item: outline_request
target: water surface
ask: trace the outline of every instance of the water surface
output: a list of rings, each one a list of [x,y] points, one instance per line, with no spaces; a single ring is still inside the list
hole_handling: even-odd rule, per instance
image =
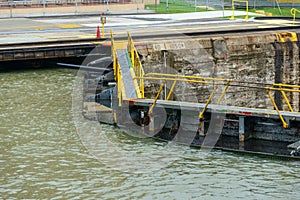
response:
[[[68,69],[41,69],[0,73],[0,159],[0,196],[4,199],[23,198],[46,199],[50,198],[55,199],[161,199],[235,199],[239,198],[248,199],[298,199],[300,195],[300,161],[291,161],[218,151],[214,151],[204,155],[203,151],[184,146],[156,141],[148,138],[137,138],[127,135],[116,127],[105,125],[98,125],[99,135],[103,140],[94,139],[97,143],[99,148],[96,155],[84,144],[82,136],[75,127],[72,112],[72,95],[76,71]],[[86,131],[86,136],[93,139],[93,135]],[[128,170],[132,165],[136,171]]]

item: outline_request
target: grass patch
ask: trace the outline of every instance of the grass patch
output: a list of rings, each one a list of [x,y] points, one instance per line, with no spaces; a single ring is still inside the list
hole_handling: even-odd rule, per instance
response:
[[[194,3],[192,2],[187,2],[175,0],[174,1],[170,0],[168,4],[168,8],[166,2],[161,2],[160,4],[154,5],[145,5],[145,8],[153,11],[157,13],[164,14],[169,13],[167,14],[177,13],[181,13],[198,12],[202,12],[207,10],[205,9],[195,8]]]
[[[280,12],[278,8],[260,8],[258,9],[249,9],[249,12],[254,12],[254,13],[258,10],[262,10],[266,13],[272,13],[272,16],[279,16],[292,17],[291,13],[290,12],[291,8],[281,8],[281,13]],[[300,13],[297,13],[296,16],[299,15],[300,17]],[[282,16],[281,14],[282,13]]]
[[[154,5],[145,5],[145,8],[153,11],[157,13],[164,14],[180,13],[199,12],[204,12],[208,10],[201,8],[195,8],[194,2],[189,2],[177,0],[169,0],[168,4],[168,8],[165,1],[161,1],[160,4]],[[259,10],[260,12],[261,10],[267,13],[272,13],[272,16],[279,16],[292,17],[290,13],[291,8],[281,8],[281,14],[278,8],[277,7],[275,8],[265,8],[249,9],[249,12],[253,12],[254,13]],[[245,9],[234,9],[237,11],[245,11]],[[296,17],[300,17],[300,13],[296,13]],[[231,11],[231,9],[230,9],[226,9],[224,10]],[[219,10],[221,9],[217,9],[215,10]]]

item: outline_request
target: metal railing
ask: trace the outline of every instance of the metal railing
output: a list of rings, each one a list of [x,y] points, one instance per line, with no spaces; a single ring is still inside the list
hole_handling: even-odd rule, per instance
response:
[[[297,11],[299,14],[300,12],[300,10],[296,9],[297,8],[292,8],[290,11],[290,12],[293,17],[293,24],[295,24],[296,16]]]
[[[139,57],[138,52],[135,47],[134,44],[134,42],[131,36],[130,37],[130,33],[128,33],[128,51],[135,76],[139,77],[143,77],[144,75],[144,71],[141,63]],[[144,81],[143,79],[139,79],[138,85],[140,92],[142,98],[144,98]]]
[[[206,111],[208,106],[211,102],[212,98],[215,96],[218,86],[224,86],[221,94],[217,101],[217,105],[221,103],[223,98],[229,87],[241,87],[245,88],[252,89],[262,90],[266,92],[279,117],[282,122],[284,128],[288,128],[288,124],[284,118],[281,114],[282,110],[279,110],[278,106],[272,96],[271,91],[278,91],[282,94],[284,101],[287,105],[289,109],[289,112],[295,112],[292,107],[289,100],[286,95],[286,92],[293,93],[300,93],[300,86],[296,85],[284,84],[279,83],[271,84],[252,82],[241,81],[229,79],[217,78],[213,78],[197,76],[190,76],[171,74],[153,73],[149,73],[144,75],[144,77],[136,77],[137,79],[152,80],[169,81],[173,81],[173,88],[177,82],[185,82],[203,84],[208,85],[212,85],[213,89],[208,98],[203,109],[202,110],[199,115],[199,120],[203,119],[204,114]],[[162,87],[166,84],[162,84],[157,94],[153,104],[151,108],[154,107],[157,100],[162,90]],[[168,96],[168,98],[173,91],[174,90],[170,89]]]
[[[118,62],[117,63],[117,58],[115,46],[115,42],[113,38],[113,34],[111,30],[110,32],[111,38],[111,54],[113,62],[114,78],[117,84],[117,88],[118,92],[117,97],[118,95],[118,105],[121,106],[122,104],[122,87],[123,89],[122,81],[120,81],[121,74],[120,71],[120,66]]]
[[[264,91],[269,98],[280,119],[282,122],[284,128],[288,128],[288,124],[284,118],[280,110],[271,93],[272,92],[281,92],[284,101],[289,109],[288,113],[289,112],[295,112],[286,94],[287,93],[300,93],[300,85],[295,85],[279,83],[270,84],[266,83],[256,82],[241,81],[237,80],[220,78],[215,78],[196,76],[191,76],[174,74],[154,73],[150,73],[144,74],[143,67],[139,59],[138,53],[134,45],[134,43],[129,33],[128,34],[128,41],[127,48],[130,61],[132,66],[130,66],[131,70],[132,78],[135,84],[135,88],[137,95],[137,99],[144,98],[144,80],[162,81],[153,103],[149,110],[149,114],[151,114],[162,91],[165,86],[166,88],[166,82],[169,81],[173,83],[167,95],[165,100],[169,101],[175,87],[178,82],[184,82],[201,84],[213,86],[213,89],[205,103],[204,107],[198,116],[199,120],[202,120],[207,109],[212,100],[216,93],[218,87],[222,86],[222,92],[220,96],[217,101],[217,104],[221,104],[222,101],[229,87],[240,87],[249,89],[254,89]],[[121,67],[118,61],[116,52],[118,48],[113,38],[113,35],[111,31],[111,52],[113,60],[113,67],[118,90],[119,106],[123,105],[122,104],[122,99],[126,99],[125,90],[120,69]],[[122,44],[123,48],[125,47],[124,41]]]
[[[138,54],[133,41],[129,33],[128,34],[128,39],[127,50],[129,58],[130,67],[130,71],[134,84],[136,93],[138,98],[144,98],[144,80],[142,79],[144,75],[144,71],[141,62],[140,62]],[[113,61],[113,68],[115,76],[115,80],[117,83],[118,92],[119,106],[123,105],[122,104],[122,99],[127,99],[125,91],[125,87],[123,83],[123,80],[122,75],[120,70],[122,66],[119,64],[117,56],[117,49],[124,48],[127,44],[123,42],[117,44],[114,40],[112,31],[110,32],[111,36],[111,53]],[[137,77],[142,77],[141,79],[137,80],[136,76]]]
[[[248,0],[232,0],[232,15],[230,19],[233,20],[235,19],[234,15],[235,5],[236,2],[241,2],[246,4],[245,9],[246,7],[246,12],[245,19],[243,20],[248,21]]]

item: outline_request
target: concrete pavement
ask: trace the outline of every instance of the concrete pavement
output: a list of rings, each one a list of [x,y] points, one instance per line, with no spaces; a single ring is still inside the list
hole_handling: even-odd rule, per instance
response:
[[[223,30],[240,27],[258,27],[287,26],[291,25],[291,22],[287,20],[266,20],[258,21],[251,19],[246,22],[241,19],[235,20],[231,20],[223,18],[231,16],[232,12],[230,11],[209,11],[205,12],[190,13],[174,14],[142,14],[130,13],[114,15],[107,15],[107,22],[105,25],[105,35],[108,36],[110,30],[113,30],[117,35],[124,34],[128,31],[132,33],[139,33],[141,34],[154,32],[167,33],[187,31]],[[99,15],[83,15],[79,16],[44,17],[40,18],[18,18],[0,19],[0,44],[4,44],[30,42],[46,41],[87,38],[95,38],[97,25],[101,27]],[[234,16],[245,15],[245,12],[241,11],[236,11]],[[253,13],[249,13],[252,15],[261,16],[260,15]]]

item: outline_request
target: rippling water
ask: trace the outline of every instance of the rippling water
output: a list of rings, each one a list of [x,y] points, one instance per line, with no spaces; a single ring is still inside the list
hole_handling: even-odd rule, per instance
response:
[[[1,139],[0,176],[0,197],[4,199],[12,198],[57,199],[65,198],[84,199],[210,199],[235,199],[239,198],[250,199],[299,199],[300,193],[300,162],[215,151],[206,154],[200,150],[169,143],[160,142],[147,138],[136,138],[126,135],[116,127],[105,125],[97,125],[96,132],[92,133],[86,129],[84,136],[77,133],[72,115],[72,94],[76,71],[65,69],[43,69],[0,73],[0,135]],[[91,141],[94,146],[93,151],[86,144]]]

